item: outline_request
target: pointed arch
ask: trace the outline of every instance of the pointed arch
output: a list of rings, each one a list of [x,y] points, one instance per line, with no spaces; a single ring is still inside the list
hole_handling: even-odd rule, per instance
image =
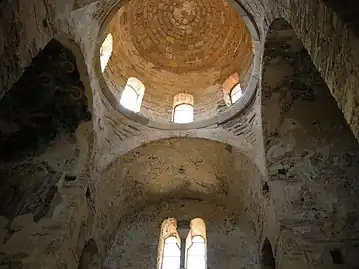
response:
[[[265,238],[262,248],[261,253],[261,269],[275,269],[275,259],[273,253],[272,247],[270,241],[267,239],[269,238]]]
[[[82,251],[81,255],[79,259],[78,269],[95,269],[99,267],[101,262],[101,261],[97,245],[95,240],[94,239],[90,239],[85,245]]]

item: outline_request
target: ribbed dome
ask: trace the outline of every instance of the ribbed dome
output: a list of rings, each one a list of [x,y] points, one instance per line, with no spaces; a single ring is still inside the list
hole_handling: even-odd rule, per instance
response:
[[[140,56],[153,64],[155,69],[167,71],[178,74],[182,74],[195,71],[200,72],[213,68],[219,71],[218,77],[220,82],[236,70],[248,68],[250,57],[252,53],[250,36],[242,20],[232,8],[224,1],[198,0],[194,1],[188,0],[178,0],[174,1],[164,0],[135,0],[124,10],[123,17],[129,21],[129,31],[132,41]]]
[[[252,40],[249,32],[241,17],[236,12],[226,1],[196,0],[131,0],[117,11],[108,26],[106,33],[111,33],[113,40],[113,50],[107,66],[104,72],[104,77],[108,86],[114,95],[119,96],[129,77],[136,77],[146,86],[140,113],[153,120],[165,122],[171,121],[173,105],[173,99],[176,94],[185,93],[193,95],[194,101],[194,120],[207,119],[218,114],[218,104],[223,101],[222,83],[233,73],[238,73],[241,85],[247,85],[251,75],[253,53]]]

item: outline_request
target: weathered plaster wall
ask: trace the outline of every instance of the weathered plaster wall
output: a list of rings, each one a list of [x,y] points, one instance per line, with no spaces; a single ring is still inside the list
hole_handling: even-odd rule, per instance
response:
[[[99,79],[94,71],[93,58],[96,39],[100,24],[116,1],[54,1],[18,1],[0,1],[0,33],[3,37],[0,41],[0,97],[9,90],[34,57],[58,31],[68,32],[79,45],[83,53],[89,75],[94,101],[94,114],[95,144],[99,156],[93,159],[93,164],[99,164],[101,169],[124,153],[143,143],[160,138],[179,136],[199,136],[227,142],[242,147],[247,155],[254,159],[264,160],[262,156],[255,156],[261,149],[257,130],[253,135],[252,128],[259,129],[261,124],[257,116],[244,116],[218,128],[214,126],[202,130],[164,131],[154,130],[150,132],[150,128],[116,114],[101,98]],[[334,10],[326,7],[323,1],[269,0],[267,1],[242,1],[243,5],[252,15],[260,30],[262,39],[274,18],[285,17],[292,25],[294,30],[308,51],[329,89],[332,93],[356,137],[359,136],[357,108],[358,99],[357,90],[359,81],[357,69],[358,49],[358,41],[352,29],[336,15],[346,5],[334,6]],[[60,218],[52,222],[44,221],[33,225],[31,219],[26,220],[26,228],[14,233],[10,242],[3,246],[7,265],[11,262],[18,265],[20,260],[26,266],[34,268],[54,268],[61,266],[75,268],[79,260],[86,260],[87,253],[93,253],[93,249],[97,249],[102,254],[103,246],[94,248],[91,239],[95,233],[91,230],[91,222],[82,226],[85,232],[81,232],[81,220],[90,221],[96,214],[95,199],[92,188],[86,191],[89,173],[78,181],[64,184],[58,191],[64,197],[55,215]],[[281,185],[282,180],[278,181],[278,189],[273,183],[264,188],[268,198],[277,189],[283,190],[283,198],[292,189],[303,196],[294,195],[287,198],[299,202],[292,204],[267,200],[268,208],[260,210],[273,224],[273,234],[278,235],[278,213],[288,213],[290,208],[319,205],[318,210],[309,208],[306,212],[311,223],[301,226],[290,221],[285,226],[301,227],[294,231],[301,236],[309,231],[306,227],[321,227],[322,216],[338,216],[342,223],[336,221],[333,228],[327,227],[318,233],[328,235],[328,231],[340,231],[339,235],[331,235],[335,241],[317,241],[293,239],[292,229],[287,237],[282,230],[280,240],[275,244],[276,240],[270,237],[275,252],[278,263],[285,267],[285,262],[292,258],[302,264],[305,253],[318,253],[319,257],[309,256],[310,262],[332,262],[329,252],[330,248],[340,248],[346,260],[352,261],[356,251],[353,243],[338,243],[337,239],[347,233],[351,238],[354,227],[345,228],[356,216],[356,210],[352,215],[351,206],[356,205],[346,203],[347,198],[343,197],[343,206],[335,211],[337,193],[347,193],[353,198],[352,192],[344,182],[350,182],[350,178],[342,182],[331,176],[329,182],[320,186],[315,182],[306,183],[308,188],[302,193],[291,187]],[[334,149],[334,155],[341,155],[325,164],[327,153],[312,157],[309,161],[329,169],[334,175],[338,172],[350,175],[348,166],[343,169],[333,165],[338,162],[343,166],[350,165],[350,158],[342,158],[343,142],[349,142],[351,149],[353,137],[346,140],[333,139],[333,145],[329,145],[329,149]],[[327,138],[338,137],[335,132],[329,136],[311,126],[314,134],[323,134]],[[117,123],[108,124],[112,119],[120,120],[119,129],[114,128]],[[257,193],[260,185],[253,182],[253,193]],[[18,252],[23,249],[34,254],[28,256]],[[321,194],[320,198],[310,197],[313,192]],[[318,219],[308,213],[320,212]],[[84,130],[85,134],[91,133],[91,127]],[[312,132],[301,135],[311,138]],[[93,165],[92,175],[99,168]],[[254,203],[250,212],[256,212]],[[112,145],[111,138],[118,136]],[[5,221],[4,227],[9,227],[9,222]],[[301,144],[299,150],[308,147]],[[247,188],[246,193],[251,194],[252,190]],[[325,200],[332,203],[320,203]],[[289,248],[289,254],[283,251]],[[90,260],[96,264],[96,258]],[[253,139],[257,144],[250,144]],[[55,266],[57,260],[62,261]],[[258,99],[253,104],[258,105]],[[338,132],[342,137],[344,132]],[[243,133],[246,139],[241,139]]]
[[[270,191],[269,211],[273,211],[275,220],[271,219],[267,233],[272,242],[279,241],[277,251],[281,263],[294,262],[305,264],[319,264],[331,262],[328,258],[330,248],[341,249],[346,264],[358,265],[354,254],[358,251],[357,242],[359,203],[357,195],[359,186],[358,177],[359,146],[324,82],[312,63],[308,54],[288,23],[283,20],[277,20],[273,24],[268,34],[265,48],[262,84],[262,111],[264,142]]]
[[[230,210],[234,210],[247,218],[247,222],[251,223],[251,216],[246,214],[246,199],[251,199],[248,192],[242,188],[242,183],[252,181],[261,181],[261,174],[254,164],[240,151],[233,152],[231,146],[209,140],[188,138],[178,138],[174,139],[157,141],[140,147],[122,156],[101,172],[100,177],[93,185],[93,191],[96,202],[98,221],[96,229],[100,235],[103,243],[101,247],[105,248],[114,233],[119,222],[123,221],[126,216],[136,212],[141,208],[150,204],[155,204],[162,200],[166,200],[175,198],[182,199],[190,199],[202,201],[212,201],[217,204],[226,206]],[[234,155],[238,160],[242,159],[241,166],[235,167],[233,161]]]
[[[350,6],[344,5],[332,5],[333,1],[314,1],[310,0],[300,1],[286,1],[280,0],[275,4],[269,0],[269,5],[273,7],[272,12],[265,21],[265,29],[268,29],[273,19],[284,17],[291,25],[304,46],[308,51],[314,64],[318,70],[338,104],[339,108],[343,111],[344,116],[357,140],[359,136],[358,105],[358,85],[359,81],[358,64],[359,55],[358,44],[359,40],[355,33],[356,28],[353,24],[354,21],[358,22],[357,17],[350,22],[341,15]]]
[[[356,137],[358,132],[356,110],[356,83],[358,76],[355,72],[357,65],[355,61],[358,53],[356,49],[357,38],[352,30],[342,20],[335,13],[341,14],[344,6],[330,5],[330,9],[321,1],[313,1],[307,0],[298,4],[295,0],[276,2],[269,0],[264,2],[250,1],[242,1],[243,6],[250,12],[257,23],[263,37],[272,20],[277,17],[285,17],[293,26],[295,30],[309,52],[340,106]],[[74,4],[70,1],[49,1],[36,5],[31,1],[24,2],[19,9],[20,1],[3,1],[0,6],[3,16],[0,32],[4,33],[3,43],[0,47],[2,62],[0,70],[11,70],[2,80],[2,91],[8,90],[31,60],[54,34],[60,31],[71,32],[74,37],[80,43],[87,61],[92,63],[93,47],[88,40],[95,40],[96,30],[99,26],[98,22],[104,19],[110,7],[114,5],[115,0],[98,2],[90,1],[81,1]],[[81,7],[73,12],[70,17],[71,9]],[[322,23],[317,23],[318,18],[323,18]],[[17,44],[13,44],[15,40],[22,40]],[[318,16],[313,16],[312,12],[317,12]],[[86,2],[93,4],[85,7]],[[36,10],[36,16],[30,15]],[[340,55],[340,59],[335,59],[336,55]],[[11,24],[16,26],[9,28]],[[350,24],[352,27],[353,19]],[[321,49],[317,48],[321,45]]]
[[[140,213],[135,214],[120,224],[105,261],[104,269],[127,268],[156,268],[160,233],[160,228],[163,220],[169,217],[173,217],[179,220],[190,220],[194,218],[199,217],[205,221],[207,237],[207,268],[255,268],[259,258],[259,253],[257,244],[252,230],[248,229],[248,224],[235,212],[230,212],[218,205],[198,200],[197,201],[181,199],[161,203],[143,208]]]
[[[102,97],[102,109],[104,109],[103,116],[97,120],[94,127],[100,135],[97,138],[97,159],[100,170],[101,169],[126,152],[130,151],[134,148],[157,140],[175,137],[198,137],[226,143],[238,148],[250,158],[254,159],[255,163],[260,167],[262,158],[256,154],[256,146],[255,142],[261,139],[258,132],[252,133],[253,126],[260,127],[258,122],[255,118],[255,114],[252,109],[246,113],[239,115],[231,120],[220,125],[213,125],[205,128],[164,130],[147,127],[146,125],[132,120],[118,113],[103,95]]]
[[[67,236],[71,233],[68,228],[76,230],[76,225],[86,213],[84,201],[81,197],[84,187],[79,182],[84,182],[82,173],[87,161],[90,150],[91,114],[88,110],[88,105],[84,86],[80,79],[80,75],[77,69],[74,55],[57,41],[52,40],[41,53],[37,56],[19,80],[0,102],[0,203],[1,226],[0,247],[1,251],[0,264],[6,268],[20,268],[33,265],[42,268],[49,268],[53,264],[59,263],[51,254],[64,252],[70,259],[66,261],[59,253],[64,263],[77,257],[69,255],[71,243],[77,237]],[[79,210],[75,224],[71,224],[71,211],[76,208]]]

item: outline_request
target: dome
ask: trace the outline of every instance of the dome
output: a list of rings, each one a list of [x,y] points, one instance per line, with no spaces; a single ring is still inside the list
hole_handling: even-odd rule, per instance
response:
[[[140,110],[132,110],[152,121],[167,123],[173,122],[174,98],[182,93],[193,97],[193,120],[198,121],[212,118],[229,107],[223,95],[230,94],[223,90],[223,85],[227,79],[237,73],[241,91],[245,91],[251,77],[253,64],[253,41],[250,33],[243,19],[234,8],[225,1],[195,0],[132,0],[114,12],[104,30],[104,37],[111,37],[112,46],[111,53],[103,70],[103,76],[106,86],[118,102],[117,106],[121,106],[121,95],[128,86],[128,78],[137,78],[144,86],[143,95],[139,94],[139,99],[142,103],[137,103],[136,108],[140,105]]]

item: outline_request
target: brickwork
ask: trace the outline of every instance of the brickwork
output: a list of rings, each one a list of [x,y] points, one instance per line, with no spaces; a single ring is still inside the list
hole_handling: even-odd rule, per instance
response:
[[[234,72],[238,72],[242,78],[249,79],[246,75],[251,66],[253,58],[252,39],[245,24],[232,7],[224,1],[180,1],[170,5],[165,1],[134,1],[122,7],[115,15],[108,27],[107,32],[112,33],[114,38],[113,49],[105,76],[108,85],[115,94],[123,85],[129,76],[136,76],[146,85],[146,92],[143,99],[143,115],[153,120],[169,122],[171,118],[173,96],[184,91],[194,96],[195,102],[194,106],[195,120],[210,118],[217,113],[217,101],[223,98],[221,94],[221,86],[225,79]]]
[[[355,137],[359,138],[358,95],[358,21],[353,0],[345,4],[336,0],[242,0],[240,8],[235,0],[227,0],[232,9],[222,0],[194,1],[176,0],[169,6],[166,1],[114,0],[43,0],[1,0],[0,5],[0,108],[5,109],[5,92],[16,92],[14,85],[36,57],[54,37],[74,53],[72,63],[50,68],[51,64],[41,66],[47,72],[60,73],[76,66],[78,75],[56,75],[44,97],[36,98],[36,83],[22,83],[25,95],[35,99],[27,109],[52,99],[52,113],[25,112],[16,105],[9,117],[19,120],[26,148],[37,143],[25,143],[34,130],[45,147],[32,155],[27,150],[20,150],[25,161],[2,163],[2,208],[0,222],[0,267],[32,269],[85,268],[114,268],[118,265],[156,265],[158,225],[172,212],[174,217],[195,217],[202,213],[207,225],[210,243],[209,262],[214,269],[220,266],[258,268],[261,252],[270,241],[272,251],[270,259],[261,263],[270,267],[275,259],[276,268],[346,268],[357,265],[358,226],[357,175],[357,144],[336,106],[341,110]],[[72,99],[78,99],[77,89],[69,86],[80,83],[83,100],[92,116],[92,123],[69,125],[71,136],[59,135],[53,140],[54,131],[51,124],[56,118],[56,108],[69,104],[82,114],[82,106],[73,106]],[[119,90],[131,76],[138,77],[146,86],[141,116],[120,110],[117,99]],[[185,90],[194,96],[196,122],[180,126],[168,123],[172,111],[174,95]],[[222,84],[235,70],[239,72],[241,84],[246,91],[238,103],[227,108],[223,102]],[[266,38],[283,37],[289,32],[273,31],[272,21],[284,17],[298,38],[268,47],[262,56]],[[103,76],[99,65],[101,44],[110,31],[114,36],[113,56]],[[8,117],[0,121],[0,131],[5,134],[18,133],[17,126],[5,124]],[[61,121],[69,123],[68,109],[59,109],[65,113]],[[55,129],[56,134],[63,134],[64,129]]]

